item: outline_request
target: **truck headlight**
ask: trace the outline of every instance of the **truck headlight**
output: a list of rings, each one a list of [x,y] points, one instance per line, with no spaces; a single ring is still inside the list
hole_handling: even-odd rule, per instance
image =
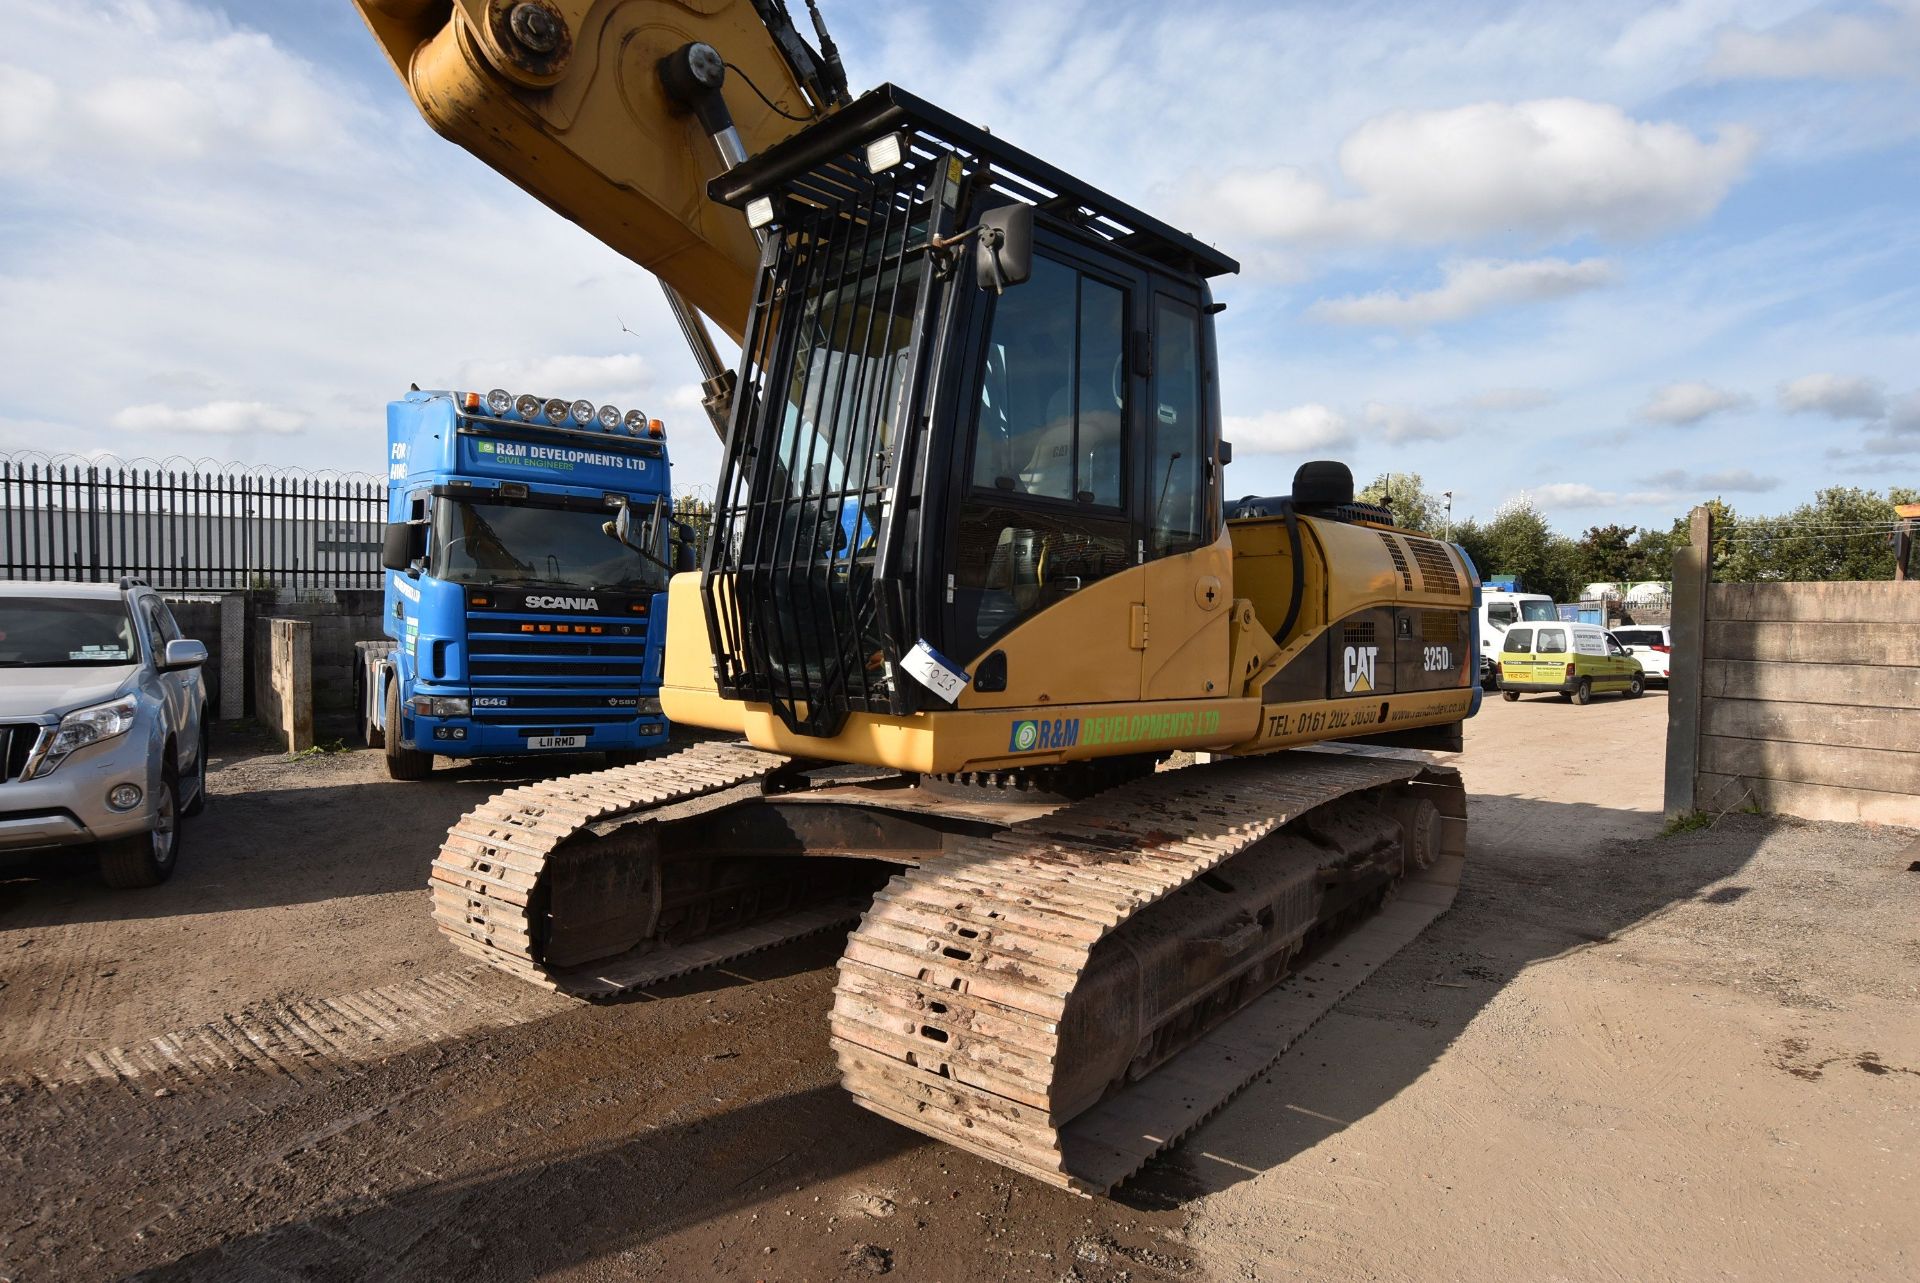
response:
[[[421,695],[413,698],[413,710],[416,714],[438,718],[465,717],[470,714],[470,699],[465,697],[427,696]]]
[[[81,748],[126,734],[134,726],[138,707],[136,697],[124,696],[113,701],[73,711],[63,717],[44,756],[26,771],[27,778],[37,778],[49,774],[69,755]]]
[[[640,716],[659,716],[661,712],[661,705],[659,698],[642,697],[637,700],[637,711]]]

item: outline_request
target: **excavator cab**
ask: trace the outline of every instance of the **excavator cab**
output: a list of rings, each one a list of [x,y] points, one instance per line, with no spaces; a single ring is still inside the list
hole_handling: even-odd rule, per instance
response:
[[[1010,633],[1131,567],[1215,544],[1221,534],[1220,423],[1208,277],[1237,270],[1235,261],[912,95],[885,85],[713,181],[711,196],[742,211],[764,238],[701,589],[721,696],[770,706],[791,732],[832,738],[855,712],[899,716],[948,707],[950,699],[914,673],[929,662],[960,671],[978,692],[1007,688]],[[1091,617],[1082,627],[1112,631],[1125,622]]]

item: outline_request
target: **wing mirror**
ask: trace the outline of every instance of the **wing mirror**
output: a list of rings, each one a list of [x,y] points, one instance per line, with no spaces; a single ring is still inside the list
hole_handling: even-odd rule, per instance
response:
[[[207,647],[200,641],[192,639],[174,639],[166,642],[158,668],[162,671],[172,671],[199,667],[205,664],[208,657]]]
[[[1001,294],[1007,287],[1025,283],[1031,277],[1034,216],[1034,208],[1020,201],[984,212],[980,218],[973,248],[977,287]]]
[[[382,547],[381,564],[385,570],[404,571],[425,554],[426,527],[424,523],[408,522],[392,522],[385,526]]]
[[[615,508],[615,516],[602,525],[603,532],[624,545],[671,571],[669,540],[672,523],[665,497],[656,495],[651,509],[641,522],[637,537],[633,529],[632,506],[625,496],[609,495],[606,502]]]

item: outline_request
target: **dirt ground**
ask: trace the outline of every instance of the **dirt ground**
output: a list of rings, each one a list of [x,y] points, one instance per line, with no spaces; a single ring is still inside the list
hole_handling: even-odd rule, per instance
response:
[[[1706,831],[1657,837],[1665,695],[1637,701],[1492,703],[1467,732],[1474,837],[1460,901],[1438,925],[1360,988],[1245,1095],[1110,1201],[1065,1196],[861,1112],[837,1089],[825,1033],[835,942],[809,940],[614,1007],[578,1007],[472,965],[439,941],[426,915],[425,868],[446,825],[523,768],[445,768],[428,784],[389,783],[371,752],[285,760],[236,739],[218,753],[208,813],[191,825],[177,878],[153,892],[109,892],[84,870],[48,860],[0,867],[0,1279],[520,1279],[969,1280],[1908,1278],[1919,1272],[1920,880],[1911,833],[1728,815]]]

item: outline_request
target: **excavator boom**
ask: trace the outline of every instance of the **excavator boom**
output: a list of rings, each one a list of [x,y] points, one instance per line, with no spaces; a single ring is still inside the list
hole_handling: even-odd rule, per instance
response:
[[[717,50],[719,60],[700,69],[719,77],[721,61],[733,71],[719,91],[745,153],[755,155],[846,100],[844,76],[817,14],[818,52],[799,35],[782,0],[353,0],[431,127],[654,275],[738,342],[750,304],[760,248],[739,212],[708,201],[706,184],[726,166],[713,140],[712,104],[676,98],[661,66],[690,45]]]

